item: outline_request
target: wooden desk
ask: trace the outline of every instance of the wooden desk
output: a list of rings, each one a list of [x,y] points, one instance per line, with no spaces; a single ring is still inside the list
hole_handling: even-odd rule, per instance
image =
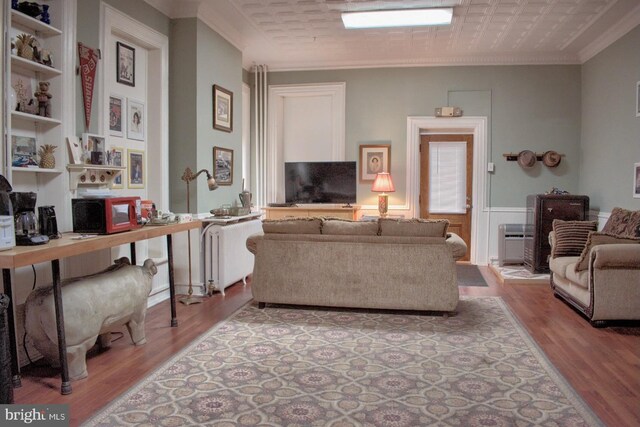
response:
[[[171,326],[176,328],[177,324],[175,298],[175,289],[173,269],[172,234],[193,229],[199,229],[203,223],[197,219],[191,222],[158,226],[146,226],[135,230],[109,235],[103,235],[80,240],[71,239],[79,235],[72,233],[64,233],[60,239],[53,239],[47,244],[35,246],[18,246],[10,250],[0,252],[0,268],[2,268],[4,292],[11,300],[12,305],[8,311],[8,317],[12,363],[12,380],[15,387],[21,387],[20,367],[17,353],[15,320],[14,316],[15,302],[12,295],[11,274],[11,269],[51,261],[58,342],[61,370],[61,394],[68,394],[72,392],[68,371],[61,288],[59,260],[63,258],[114,247],[125,244],[130,244],[131,254],[131,263],[136,265],[135,248],[136,242],[157,237],[166,236],[169,274],[169,285],[171,304]]]
[[[266,214],[266,219],[279,219],[301,217],[312,217],[319,216],[334,217],[352,220],[356,220],[360,207],[358,206],[343,207],[339,205],[331,205],[325,206],[315,205],[311,206],[299,205],[301,206],[285,207],[265,207],[263,208]]]

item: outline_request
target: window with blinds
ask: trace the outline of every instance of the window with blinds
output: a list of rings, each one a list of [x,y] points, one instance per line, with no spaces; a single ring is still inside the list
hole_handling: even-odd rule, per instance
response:
[[[439,142],[431,141],[429,147],[429,213],[442,214],[451,213],[462,214],[466,213],[466,159],[467,145],[466,141],[454,142]]]

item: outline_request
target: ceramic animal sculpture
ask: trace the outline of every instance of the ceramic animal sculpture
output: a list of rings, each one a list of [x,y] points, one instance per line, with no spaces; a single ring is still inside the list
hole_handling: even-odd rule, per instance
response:
[[[51,111],[50,100],[52,96],[49,92],[50,82],[41,81],[39,84],[39,90],[36,92],[34,94],[38,102],[38,115],[45,117],[51,117]]]
[[[126,325],[134,345],[141,345],[146,342],[144,326],[148,296],[151,290],[152,277],[158,272],[152,259],[147,259],[142,266],[130,265],[128,258],[124,257],[105,270],[96,274],[67,280],[62,283],[62,294],[69,375],[72,381],[87,377],[86,360],[86,353],[100,337],[100,345],[107,348],[110,343],[110,332],[122,325]],[[59,358],[53,292],[53,286],[34,289],[27,299],[25,305],[25,328],[35,347],[54,367],[59,366]]]

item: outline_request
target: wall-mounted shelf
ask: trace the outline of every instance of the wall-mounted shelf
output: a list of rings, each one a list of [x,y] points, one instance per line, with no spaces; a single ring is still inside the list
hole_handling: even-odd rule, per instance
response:
[[[11,111],[12,120],[24,120],[33,122],[46,124],[57,125],[61,124],[60,120],[54,118],[50,118],[33,114],[17,111]]]
[[[78,185],[99,186],[106,186],[111,187],[115,178],[121,174],[127,168],[124,166],[102,165],[80,164],[70,164],[66,166],[70,176],[70,189],[75,191],[78,187]]]
[[[27,15],[17,10],[11,9],[11,19],[13,23],[17,24],[32,30],[38,33],[42,36],[50,36],[61,35],[62,31],[52,26]]]
[[[37,72],[41,74],[41,77],[46,78],[59,75],[63,73],[58,69],[47,66],[31,60],[20,57],[16,55],[11,55],[11,59],[12,71],[25,70],[28,72]]]
[[[13,167],[10,169],[14,172],[38,173],[61,173],[62,171],[58,169],[48,169],[37,167]]]

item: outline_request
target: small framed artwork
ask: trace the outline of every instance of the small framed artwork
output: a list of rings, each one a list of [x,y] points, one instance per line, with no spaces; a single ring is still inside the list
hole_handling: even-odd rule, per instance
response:
[[[123,151],[124,151],[122,147],[112,147],[107,153],[107,164],[114,166],[123,166]],[[117,189],[123,189],[123,178],[122,176],[124,172],[122,172],[117,176],[113,180],[112,188]]]
[[[31,137],[12,135],[12,167],[38,167],[38,163],[36,160],[37,151],[36,144],[36,139]]]
[[[132,47],[120,42],[116,42],[116,61],[117,71],[116,78],[117,82],[130,86],[135,86],[135,49]]]
[[[145,175],[144,152],[143,150],[127,149],[128,159],[128,188],[141,189],[145,187]]]
[[[390,145],[359,145],[359,180],[361,183],[374,181],[378,172],[390,172]]]
[[[219,185],[232,185],[233,181],[233,150],[219,147],[213,147],[213,174],[216,181]]]
[[[636,117],[640,117],[640,81],[638,81],[636,85]]]
[[[116,95],[111,95],[109,99],[109,133],[111,136],[122,137],[124,136],[123,119],[123,111],[125,111],[125,102],[124,98]]]
[[[144,103],[130,98],[127,101],[128,106],[127,121],[127,138],[131,139],[144,141],[145,137],[144,128],[145,130],[145,118]]]
[[[82,153],[83,163],[88,164],[101,165],[105,164],[105,138],[104,136],[87,133],[83,133],[82,140]]]
[[[67,141],[69,153],[69,163],[74,164],[83,164],[82,157],[83,153],[82,144],[77,136],[67,136]]]
[[[635,163],[634,166],[634,190],[633,197],[636,198],[640,198],[640,163]]]
[[[232,131],[233,93],[217,85],[213,85],[213,128],[223,131],[230,132]]]

